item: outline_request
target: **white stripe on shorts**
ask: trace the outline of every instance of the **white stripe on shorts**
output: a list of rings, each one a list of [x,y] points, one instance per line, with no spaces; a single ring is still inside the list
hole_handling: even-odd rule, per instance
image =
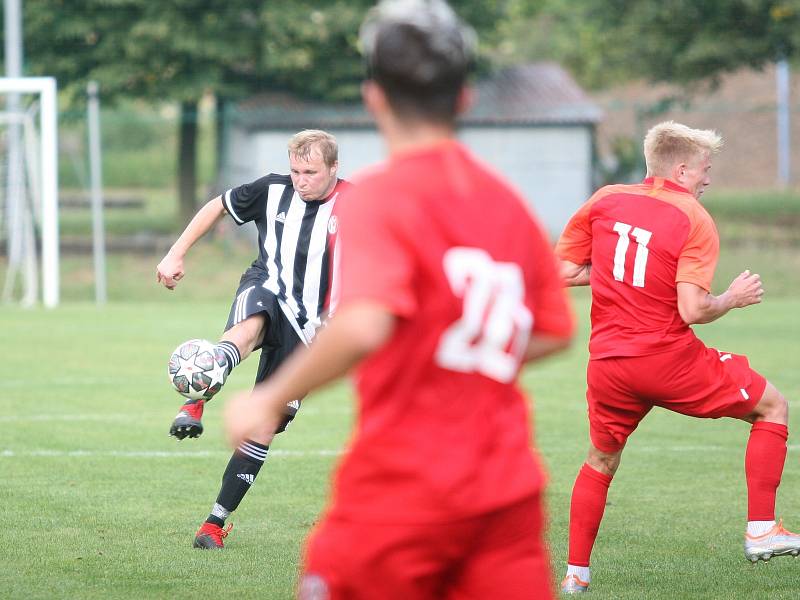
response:
[[[252,286],[242,291],[237,298],[237,302],[234,317],[234,324],[237,324],[243,320],[244,320],[245,310],[247,299],[250,294],[255,287],[255,285]]]

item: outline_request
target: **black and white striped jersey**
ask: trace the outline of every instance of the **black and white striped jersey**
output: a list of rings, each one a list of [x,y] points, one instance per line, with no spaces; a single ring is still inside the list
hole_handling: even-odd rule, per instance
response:
[[[259,257],[252,265],[265,269],[267,276],[264,287],[276,295],[284,312],[302,332],[307,342],[311,340],[322,321],[329,293],[331,269],[330,264],[337,232],[336,218],[333,212],[337,199],[348,183],[340,179],[329,199],[305,202],[294,190],[290,175],[270,174],[251,183],[230,189],[222,195],[224,207],[238,225],[253,221],[258,229]]]

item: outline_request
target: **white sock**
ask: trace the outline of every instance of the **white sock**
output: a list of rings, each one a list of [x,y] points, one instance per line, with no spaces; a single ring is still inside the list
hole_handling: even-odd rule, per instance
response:
[[[219,504],[215,503],[210,514],[217,517],[224,521],[230,516],[231,512],[226,509]]]
[[[567,572],[567,576],[572,575],[576,575],[578,579],[586,583],[589,583],[591,578],[590,571],[590,567],[575,566],[568,563]]]
[[[775,524],[775,520],[769,521],[748,521],[747,528],[747,534],[753,537],[759,536],[764,534],[768,532]]]

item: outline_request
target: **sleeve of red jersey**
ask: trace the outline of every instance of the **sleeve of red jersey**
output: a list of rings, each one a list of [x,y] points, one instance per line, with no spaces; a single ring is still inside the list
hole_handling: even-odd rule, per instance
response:
[[[348,195],[339,213],[339,240],[341,259],[339,267],[340,281],[340,296],[338,310],[355,300],[373,300],[386,307],[392,314],[402,317],[412,314],[417,309],[417,300],[412,286],[414,266],[413,256],[408,246],[403,241],[399,228],[401,216],[388,210],[391,200],[386,194],[371,194],[366,186],[356,186]]]
[[[675,281],[692,283],[710,292],[719,253],[719,240],[717,231],[712,219],[705,211],[699,211],[695,214],[687,240],[678,259],[677,269]]]
[[[591,259],[592,241],[591,224],[589,218],[591,206],[596,199],[597,193],[591,198],[585,202],[571,218],[562,233],[555,248],[555,253],[559,259],[566,260],[580,265],[589,263]]]
[[[531,301],[534,320],[533,329],[534,333],[543,333],[559,337],[568,337],[572,335],[575,326],[574,317],[567,297],[567,293],[557,267],[557,260],[547,236],[541,227],[537,225],[531,237],[531,251],[535,259],[536,268],[531,279],[526,284]]]

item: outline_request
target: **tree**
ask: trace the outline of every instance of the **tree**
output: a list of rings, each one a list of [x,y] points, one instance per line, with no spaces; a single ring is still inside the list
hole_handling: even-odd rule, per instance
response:
[[[197,115],[197,102],[207,92],[235,95],[245,93],[251,86],[246,77],[248,70],[254,71],[258,42],[258,13],[253,11],[251,2],[243,0],[175,0],[159,3],[142,0],[86,0],[76,3],[65,0],[30,0],[24,4],[24,25],[29,73],[55,76],[68,97],[80,103],[87,80],[93,79],[100,82],[104,100],[111,103],[120,98],[141,98],[154,102],[177,101],[181,108],[178,155],[180,212],[185,221],[195,212]]]
[[[688,84],[747,66],[758,68],[783,56],[790,58],[797,55],[800,44],[800,0],[668,0],[660,3],[645,0],[514,0],[521,17],[504,25],[512,42],[523,53],[554,58],[567,65],[585,85],[595,87],[639,77],[655,81],[667,81]]]
[[[207,92],[216,95],[219,105],[265,89],[282,89],[302,96],[335,101],[356,100],[364,66],[357,46],[358,29],[371,0],[172,0],[163,3],[144,0],[28,0],[24,5],[24,26],[29,73],[56,76],[62,89],[74,99],[81,99],[88,79],[99,81],[106,103],[122,97],[142,98],[153,102],[174,101],[181,106],[179,137],[179,193],[182,218],[187,219],[195,212],[195,174],[198,100]],[[480,0],[454,0],[454,7],[481,32],[491,32],[506,10],[507,1],[486,3]]]

